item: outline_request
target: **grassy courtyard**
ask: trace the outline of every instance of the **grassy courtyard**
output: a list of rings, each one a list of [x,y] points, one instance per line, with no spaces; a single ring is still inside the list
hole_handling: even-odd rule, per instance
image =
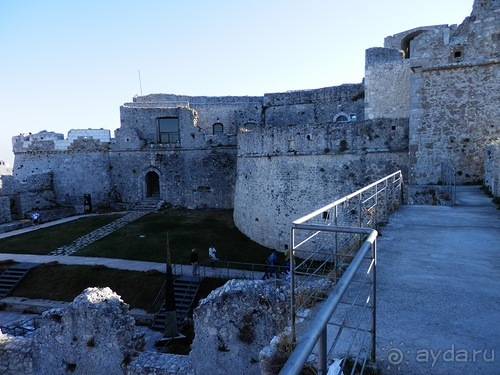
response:
[[[264,263],[271,250],[259,245],[249,239],[236,228],[232,219],[232,210],[166,210],[149,214],[133,222],[73,254],[79,256],[105,257],[156,262],[166,262],[167,237],[172,261],[176,263],[189,263],[189,258],[192,248],[198,248],[201,261],[208,259],[208,247],[212,244],[216,247],[218,257],[223,261],[254,263]],[[164,280],[164,275],[159,272],[140,272],[117,270],[99,266],[72,266],[53,263],[48,263],[32,270],[16,287],[11,295],[21,297],[67,301],[71,301],[87,287],[109,287],[122,297],[131,307],[149,310]],[[50,227],[33,230],[23,234],[0,240],[0,252],[44,255],[119,218],[122,214],[87,216],[77,220]],[[218,281],[206,280],[207,293]],[[0,273],[9,266],[9,262],[4,262],[0,267]]]

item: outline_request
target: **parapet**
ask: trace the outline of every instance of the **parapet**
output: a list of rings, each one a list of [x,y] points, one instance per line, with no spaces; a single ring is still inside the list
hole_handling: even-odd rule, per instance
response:
[[[387,63],[391,62],[403,60],[403,55],[401,50],[394,48],[386,48],[377,47],[373,48],[370,48],[365,51],[365,65],[366,67],[374,65]]]

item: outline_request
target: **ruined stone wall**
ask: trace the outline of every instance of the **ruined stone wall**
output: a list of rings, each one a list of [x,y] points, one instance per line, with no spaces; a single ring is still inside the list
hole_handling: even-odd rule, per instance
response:
[[[235,190],[234,221],[239,229],[253,240],[270,248],[283,249],[285,244],[289,243],[290,222],[343,196],[402,168],[404,176],[408,168],[407,160],[408,142],[408,124],[406,119],[386,119],[382,120],[340,124],[326,124],[312,128],[308,126],[276,127],[239,135],[238,171]]]
[[[83,194],[91,194],[94,202],[107,202],[110,189],[110,172],[109,155],[107,149],[98,149],[76,148],[70,151],[32,152],[16,153],[14,178],[23,182],[39,171],[51,171],[53,178],[52,188],[55,195],[55,203],[83,208]],[[86,146],[94,141],[83,141]]]
[[[197,374],[203,374],[224,375],[229,373],[250,375],[260,375],[260,353],[262,349],[268,346],[272,338],[282,332],[288,324],[289,312],[289,284],[285,281],[268,281],[231,280],[223,286],[213,291],[207,298],[202,300],[193,313],[196,334],[192,344],[190,356]]]
[[[11,201],[9,209],[14,219],[21,219],[25,218],[26,214],[30,212],[49,209],[57,206],[56,200],[53,187],[53,175],[51,171],[29,174],[22,180],[17,179],[13,176],[3,176],[4,185],[3,188],[3,195],[8,196]]]
[[[9,336],[0,332],[0,373],[4,375],[17,375],[21,374],[26,375],[38,375],[33,369],[33,364],[31,346],[32,348],[32,340],[27,338]]]
[[[340,121],[348,122],[353,121],[360,121],[364,119],[364,84],[346,84],[338,86],[311,90],[290,91],[290,92],[266,94],[263,99],[265,127],[300,125],[309,125],[314,126],[317,124]]]
[[[201,302],[193,314],[195,335],[190,355],[163,354],[155,351],[145,351],[144,333],[139,332],[125,302],[109,288],[87,288],[65,308],[54,308],[43,313],[39,328],[26,337],[16,337],[0,333],[0,373],[7,375],[47,375],[81,374],[138,375],[158,374],[162,375],[227,374],[228,370],[240,374],[260,374],[262,362],[266,363],[273,358],[261,356],[261,351],[269,346],[272,339],[281,334],[288,324],[289,286],[285,280],[256,281],[242,280],[231,280],[222,287],[215,290]]]
[[[4,196],[0,196],[0,224],[10,222],[12,219],[10,208],[10,201],[9,197]]]
[[[65,308],[54,308],[43,313],[40,327],[27,337],[16,337],[0,333],[0,373],[4,375],[44,375],[48,374],[55,375],[73,374],[78,375],[98,374],[121,375],[146,375],[150,374],[165,375],[195,375],[189,356],[175,355],[144,351],[144,334],[138,331],[128,308],[121,298],[108,288],[88,288]]]
[[[484,183],[495,197],[500,197],[500,139],[494,143],[486,147],[485,156],[485,166]]]

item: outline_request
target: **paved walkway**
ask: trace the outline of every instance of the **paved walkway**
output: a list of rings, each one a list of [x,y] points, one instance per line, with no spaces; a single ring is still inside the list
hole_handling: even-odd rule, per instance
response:
[[[383,374],[487,374],[500,375],[500,212],[486,195],[476,186],[458,187],[456,206],[404,206],[390,218],[389,224],[382,229],[378,242],[377,292],[377,359],[382,364]]]

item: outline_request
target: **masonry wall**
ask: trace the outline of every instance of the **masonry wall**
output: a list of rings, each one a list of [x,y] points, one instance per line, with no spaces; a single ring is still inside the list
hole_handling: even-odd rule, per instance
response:
[[[392,48],[371,48],[366,51],[365,58],[365,116],[367,119],[386,118],[407,118],[410,106],[410,77],[411,73],[409,60],[403,58],[400,50]]]
[[[236,183],[234,209],[234,221],[238,228],[253,240],[265,246],[282,250],[289,241],[290,222],[343,196],[400,169],[406,174],[407,168],[408,124],[406,119],[389,119],[384,120],[342,124],[325,124],[312,128],[308,126],[276,127],[239,135],[238,173]]]
[[[487,186],[491,193],[496,197],[500,197],[500,139],[494,143],[486,147],[485,156],[485,164],[484,185]]]
[[[412,183],[421,184],[438,183],[440,178],[440,162],[447,161],[457,169],[457,184],[482,182],[484,172],[484,147],[500,136],[500,130],[497,125],[498,107],[500,95],[496,87],[500,79],[498,65],[451,67],[446,68],[426,69],[413,78],[420,81],[421,88],[418,95],[421,114],[419,121],[410,120],[410,156],[414,162],[410,175]]]
[[[116,200],[131,204],[143,200],[146,196],[146,173],[151,172],[156,173],[159,178],[161,199],[175,206],[179,206],[195,208],[233,208],[234,183],[236,176],[236,149],[220,147],[206,150],[165,150],[160,147],[151,147],[149,151],[119,151],[110,153],[112,186],[111,187],[112,195],[116,195]]]
[[[0,197],[0,224],[10,222],[12,219],[10,208],[10,201],[9,197],[1,196]]]
[[[97,149],[76,149],[65,151],[52,151],[47,153],[37,152],[16,153],[14,172],[15,179],[26,182],[30,175],[47,171],[51,171],[53,178],[52,188],[55,195],[55,203],[60,205],[83,206],[83,194],[91,194],[95,202],[105,202],[109,201],[110,181],[110,168],[108,151]]]
[[[500,11],[497,2],[490,0],[474,1],[473,13],[459,25],[444,25],[420,27],[387,37],[384,42],[384,48],[373,48],[366,51],[366,84],[365,112],[366,118],[408,117],[410,140],[409,153],[410,173],[409,180],[412,185],[436,184],[440,182],[440,166],[443,161],[453,165],[457,171],[457,184],[481,183],[484,173],[484,148],[499,137],[498,114],[499,91],[496,87],[500,79],[499,67]]]
[[[279,93],[266,94],[263,99],[264,107],[264,118],[266,127],[298,125],[309,125],[314,126],[319,123],[324,123],[333,122],[340,120],[339,116],[345,116],[347,122],[354,121],[360,121],[364,119],[364,84],[346,84],[338,86],[311,90],[304,90]]]
[[[52,172],[44,172],[25,176],[25,180],[20,180],[16,179],[12,176],[3,176],[4,186],[3,191],[3,195],[7,196],[11,202],[9,209],[13,219],[24,219],[26,214],[34,211],[50,209],[57,206],[56,200],[53,188],[53,176]]]

